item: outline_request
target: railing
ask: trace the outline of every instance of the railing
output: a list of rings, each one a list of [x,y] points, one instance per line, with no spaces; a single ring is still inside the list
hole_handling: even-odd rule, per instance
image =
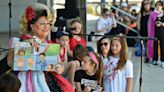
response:
[[[100,3],[96,6],[95,10],[96,8],[96,12],[98,15],[98,8],[102,9],[102,8],[106,7],[107,8],[112,8],[127,16],[133,19],[138,19],[136,17],[118,8],[108,3]],[[134,32],[138,34],[138,31],[135,29],[129,27],[125,24],[119,21],[116,21],[118,24]]]

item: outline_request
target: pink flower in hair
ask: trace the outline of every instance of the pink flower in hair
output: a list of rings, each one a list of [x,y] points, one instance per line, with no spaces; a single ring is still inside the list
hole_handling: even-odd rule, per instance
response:
[[[25,11],[26,17],[26,18],[30,23],[35,16],[36,15],[34,9],[30,8],[32,7],[27,7]]]

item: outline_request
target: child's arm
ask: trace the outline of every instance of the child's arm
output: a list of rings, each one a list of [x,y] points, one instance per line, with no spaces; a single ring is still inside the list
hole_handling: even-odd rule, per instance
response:
[[[86,90],[84,91],[82,90],[81,87],[80,82],[75,82],[76,90],[76,92],[89,92],[91,92]]]
[[[67,51],[68,53],[67,47],[64,47],[65,51],[64,56],[64,61],[65,63],[68,62],[68,56]]]
[[[75,82],[76,90],[76,92],[82,92],[81,87],[79,82]]]
[[[132,92],[132,88],[133,74],[133,66],[132,62],[128,60],[126,66],[126,92]]]
[[[81,87],[80,82],[75,82],[76,90],[76,92],[91,92],[91,90],[90,86],[85,86],[84,90],[81,89]]]
[[[73,51],[70,50],[70,48],[69,43],[67,46],[66,44],[67,50],[67,55],[71,57],[73,57]]]
[[[127,82],[126,88],[126,92],[132,92],[132,79],[134,78],[126,78],[126,84]]]
[[[7,56],[7,62],[8,66],[12,67],[14,58],[14,49],[12,49],[8,51]]]

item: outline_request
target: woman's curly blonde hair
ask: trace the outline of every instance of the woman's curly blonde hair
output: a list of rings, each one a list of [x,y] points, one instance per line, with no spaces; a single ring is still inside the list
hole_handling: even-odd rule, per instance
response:
[[[46,16],[48,20],[50,23],[51,29],[53,26],[56,18],[54,9],[52,9],[52,8],[40,3],[34,3],[30,5],[26,7],[26,8],[23,14],[20,18],[19,22],[20,26],[20,31],[19,29],[20,34],[31,34],[32,32],[32,28],[31,30],[30,24],[34,24],[41,16]],[[26,11],[27,7],[28,9],[29,7],[33,9],[31,10],[33,10],[35,14],[34,15],[34,19],[33,17],[31,21],[30,22],[27,18]]]

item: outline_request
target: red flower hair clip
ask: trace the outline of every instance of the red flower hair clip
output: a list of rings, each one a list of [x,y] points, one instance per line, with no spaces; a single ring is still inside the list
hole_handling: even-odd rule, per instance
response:
[[[25,11],[26,17],[26,19],[30,22],[31,22],[33,18],[34,18],[36,14],[34,10],[30,7],[27,7]]]

